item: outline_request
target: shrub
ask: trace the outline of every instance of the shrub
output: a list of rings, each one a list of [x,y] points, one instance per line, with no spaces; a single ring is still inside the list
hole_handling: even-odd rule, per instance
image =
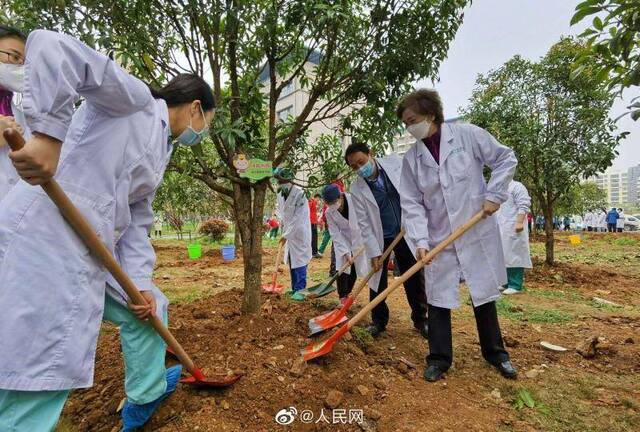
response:
[[[211,240],[216,241],[220,241],[224,239],[226,234],[229,230],[229,225],[226,221],[219,219],[212,218],[203,222],[199,228],[199,232],[204,235],[208,236]]]

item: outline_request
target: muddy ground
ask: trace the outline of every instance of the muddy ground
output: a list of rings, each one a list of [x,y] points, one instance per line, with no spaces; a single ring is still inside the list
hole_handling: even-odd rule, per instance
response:
[[[240,314],[242,277],[240,260],[225,265],[216,250],[206,248],[203,258],[194,262],[186,259],[186,245],[175,241],[158,241],[155,245],[159,256],[155,282],[171,297],[170,327],[198,365],[210,373],[243,372],[244,377],[227,390],[198,390],[181,385],[144,430],[151,431],[394,431],[640,431],[640,236],[586,234],[580,246],[572,246],[563,234],[556,241],[558,265],[551,267],[543,265],[543,242],[533,242],[534,269],[526,274],[526,293],[499,301],[502,331],[513,361],[521,373],[518,381],[503,380],[481,357],[470,302],[453,313],[454,365],[443,382],[427,383],[421,378],[428,344],[412,328],[408,308],[402,289],[390,297],[391,320],[387,333],[374,341],[357,328],[321,360],[302,365],[298,350],[313,340],[307,337],[307,319],[329,310],[337,304],[335,295],[299,304],[284,297],[268,295],[259,315],[247,316]],[[117,328],[104,324],[99,341],[94,388],[73,392],[63,414],[59,431],[117,431],[121,422],[116,411],[123,397],[123,370]],[[321,281],[327,274],[329,257],[311,262],[310,282]],[[294,406],[298,414],[291,426],[280,426],[274,420],[277,412]],[[577,353],[576,346],[599,337],[594,351]],[[266,252],[264,282],[268,281],[275,250]],[[564,353],[551,352],[541,347],[542,340],[569,349]],[[289,279],[284,273],[280,278],[285,285]],[[365,303],[363,295],[354,311]],[[304,410],[306,423],[299,418]],[[615,304],[602,303],[596,297]]]

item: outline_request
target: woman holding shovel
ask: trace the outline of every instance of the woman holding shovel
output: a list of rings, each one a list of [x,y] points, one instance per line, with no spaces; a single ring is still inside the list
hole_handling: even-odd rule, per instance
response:
[[[322,194],[323,199],[329,207],[326,213],[327,224],[333,239],[336,257],[336,267],[341,268],[346,262],[351,262],[351,266],[344,271],[337,279],[337,289],[341,304],[346,301],[354,286],[358,276],[364,277],[369,271],[369,266],[365,256],[361,254],[354,262],[353,257],[362,247],[363,243],[352,198],[349,193],[342,193],[337,185],[332,184],[324,187]]]
[[[142,426],[166,397],[175,390],[181,367],[164,369],[165,344],[144,320],[155,314],[167,322],[167,300],[152,282],[155,255],[147,234],[153,223],[152,201],[172,152],[172,140],[185,145],[195,145],[205,136],[215,110],[212,91],[202,79],[193,75],[180,75],[155,92],[107,58],[69,36],[38,29],[28,36],[21,88],[27,124],[34,134],[22,149],[9,155],[23,182],[18,183],[0,204],[0,305],[4,312],[0,316],[0,430],[25,431],[53,431],[70,390],[92,386],[95,350],[102,317],[119,325],[125,365],[125,391],[128,397],[122,412],[124,431]],[[41,189],[30,186],[47,183],[53,176],[106,244],[149,303],[143,306],[134,306],[115,280],[99,265]],[[74,112],[74,103],[83,97],[83,104]]]
[[[447,248],[440,252],[425,271],[428,304],[429,336],[429,352],[424,378],[429,381],[438,381],[452,364],[451,309],[459,306],[458,291],[460,281],[465,280],[471,294],[483,357],[507,378],[516,378],[517,374],[504,347],[497,316],[495,302],[500,296],[499,287],[507,282],[501,238],[497,220],[493,215],[507,198],[509,184],[513,177],[517,163],[513,151],[497,142],[488,132],[473,125],[461,124],[444,124],[442,104],[437,92],[430,90],[420,90],[406,96],[397,107],[397,114],[417,142],[404,156],[401,183],[402,210],[408,237],[417,244],[419,258],[425,257],[428,250],[444,240],[480,210],[484,209],[485,218]],[[490,181],[486,183],[482,171],[486,165],[492,169]]]

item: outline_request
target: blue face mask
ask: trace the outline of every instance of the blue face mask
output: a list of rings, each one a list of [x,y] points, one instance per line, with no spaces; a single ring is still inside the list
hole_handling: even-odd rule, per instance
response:
[[[361,177],[366,179],[372,177],[374,173],[374,166],[373,162],[370,158],[367,163],[362,166],[357,170],[357,174]]]
[[[208,128],[205,115],[200,105],[200,110],[203,117],[204,122],[205,126],[201,131],[197,132],[192,128],[192,123],[191,118],[189,126],[176,138],[177,143],[181,145],[188,146],[195,146],[199,144],[202,140],[208,133]]]

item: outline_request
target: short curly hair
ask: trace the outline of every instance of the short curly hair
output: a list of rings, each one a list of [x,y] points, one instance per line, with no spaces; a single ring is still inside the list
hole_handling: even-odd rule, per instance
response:
[[[433,115],[435,124],[441,125],[444,121],[443,108],[441,98],[436,90],[426,89],[419,89],[408,94],[401,99],[397,107],[396,112],[397,117],[401,120],[405,110],[409,108],[422,115]]]

